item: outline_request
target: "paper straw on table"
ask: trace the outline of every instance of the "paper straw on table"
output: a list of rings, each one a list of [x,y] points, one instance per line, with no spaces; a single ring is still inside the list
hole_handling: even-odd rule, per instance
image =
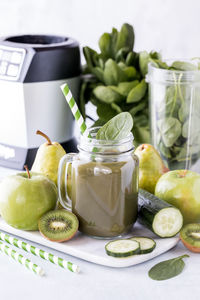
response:
[[[31,262],[31,261],[20,254],[6,245],[4,243],[0,242],[0,251],[1,251],[16,261],[22,265],[23,265],[28,269],[38,275],[43,276],[44,274],[44,272],[42,268],[41,268],[37,265]]]
[[[61,84],[61,89],[71,110],[74,117],[80,129],[81,134],[85,134],[84,133],[87,129],[87,127],[79,109],[74,98],[73,97],[71,92],[67,84],[66,83],[62,85]]]
[[[11,236],[2,232],[0,232],[0,240],[4,241],[27,252],[32,254],[59,266],[65,269],[67,269],[75,273],[79,273],[81,271],[80,270],[79,266],[54,255],[38,248],[32,245]]]

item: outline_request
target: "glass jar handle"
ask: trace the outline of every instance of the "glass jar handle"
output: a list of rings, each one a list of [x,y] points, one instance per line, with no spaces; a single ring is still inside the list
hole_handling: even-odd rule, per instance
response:
[[[77,153],[71,153],[64,155],[61,159],[59,163],[58,174],[58,189],[59,201],[64,208],[71,211],[72,209],[72,201],[69,196],[67,191],[67,187],[68,173],[69,165],[73,163],[74,157],[77,156]]]

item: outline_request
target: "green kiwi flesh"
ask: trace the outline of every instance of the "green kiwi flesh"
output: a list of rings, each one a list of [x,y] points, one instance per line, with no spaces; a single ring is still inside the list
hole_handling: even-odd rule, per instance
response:
[[[183,227],[180,232],[180,237],[184,245],[190,250],[194,252],[200,252],[200,224],[198,223],[194,223],[192,224],[188,224]]]
[[[39,230],[42,235],[49,240],[54,241],[61,242],[66,241],[72,238],[78,230],[79,222],[77,218],[73,213],[63,209],[58,210],[50,211],[49,211],[41,217],[38,223]]]

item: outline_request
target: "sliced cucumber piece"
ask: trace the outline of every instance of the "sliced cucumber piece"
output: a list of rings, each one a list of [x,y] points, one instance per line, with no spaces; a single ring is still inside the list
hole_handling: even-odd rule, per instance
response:
[[[154,232],[161,237],[171,237],[175,235],[179,232],[183,225],[183,221],[182,216],[179,210],[173,207],[169,207],[161,210],[156,214],[153,221],[152,226]]]
[[[126,257],[131,256],[135,254],[139,254],[140,252],[140,244],[136,241],[135,241],[128,239],[120,239],[122,240],[118,240],[112,241],[106,244],[105,248],[106,252],[109,256],[118,257]]]
[[[162,200],[150,193],[144,190],[140,189],[139,191],[138,202],[139,209],[138,216],[138,221],[154,232],[154,233],[160,237],[171,237],[176,235],[181,229],[183,225],[183,218],[180,210],[176,208],[170,204]]]
[[[147,237],[142,237],[134,236],[136,237],[132,237],[129,239],[135,241],[139,242],[140,246],[140,254],[144,254],[152,252],[156,246],[156,242],[152,239]]]

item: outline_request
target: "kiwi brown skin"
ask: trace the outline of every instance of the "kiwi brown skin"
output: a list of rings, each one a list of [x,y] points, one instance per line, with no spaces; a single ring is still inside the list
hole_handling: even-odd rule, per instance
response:
[[[77,233],[79,225],[79,221],[77,217],[75,217],[77,216],[73,214],[75,219],[77,220],[77,226],[72,234],[68,236],[65,238],[59,239],[55,237],[54,239],[53,237],[53,239],[45,235],[40,229],[40,225],[41,219],[39,219],[38,224],[38,226],[40,233],[44,238],[53,242],[64,242],[69,240],[73,238],[76,233]],[[63,209],[59,210],[61,209],[55,211],[66,211]],[[50,213],[49,211],[48,213]]]
[[[199,246],[196,246],[190,242],[187,241],[187,236],[185,238],[185,235],[187,235],[187,227],[191,232],[194,227],[194,232],[197,232],[197,228],[198,228],[198,232],[200,235],[200,224],[195,223],[193,224],[188,224],[183,227],[180,232],[180,238],[185,247],[192,252],[196,253],[200,253],[200,244],[199,242]],[[195,239],[194,242],[195,244]]]
[[[51,239],[46,236],[40,231],[40,234],[46,239],[53,242],[64,242],[69,240],[73,238],[76,233],[77,233],[78,229],[77,229],[74,234],[65,239],[58,240],[56,239]]]
[[[189,251],[196,253],[200,253],[200,248],[198,247],[196,247],[188,243],[182,238],[181,239],[181,235],[180,238],[185,247],[189,249],[187,250],[191,250]]]

